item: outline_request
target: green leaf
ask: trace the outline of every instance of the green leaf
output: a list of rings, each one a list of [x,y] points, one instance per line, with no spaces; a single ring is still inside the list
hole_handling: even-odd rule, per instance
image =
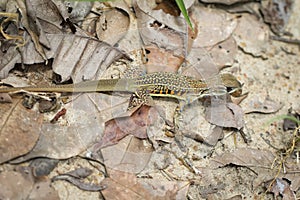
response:
[[[296,123],[298,124],[296,125],[300,125],[300,120],[299,120],[296,118],[292,116],[286,115],[280,115],[278,116],[277,116],[273,118],[269,121],[268,122],[267,124],[270,124],[276,121],[278,121],[284,119],[288,119],[295,122]]]
[[[192,30],[194,31],[192,24],[188,15],[188,12],[187,11],[183,0],[176,0],[177,5],[182,13],[185,19]]]

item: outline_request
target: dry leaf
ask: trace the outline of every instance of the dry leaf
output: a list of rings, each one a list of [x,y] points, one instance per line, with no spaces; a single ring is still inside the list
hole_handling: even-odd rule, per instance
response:
[[[264,56],[268,49],[269,43],[269,31],[267,26],[261,22],[255,16],[248,14],[243,14],[238,20],[238,25],[235,30],[233,36],[235,39],[239,47],[241,48],[246,52],[251,54],[255,56]]]
[[[33,177],[30,172],[30,168],[24,167],[22,168],[18,168],[17,171],[5,171],[0,173],[0,199],[33,199],[31,200],[45,199],[54,200],[59,199],[57,192],[50,186],[51,182],[48,180],[44,180],[39,182],[35,182]]]
[[[5,93],[1,93],[0,96],[0,103],[12,103],[12,99],[9,95]]]
[[[112,10],[104,11],[100,16],[96,25],[96,29],[98,38],[102,41],[106,42],[111,45],[113,46],[126,35],[127,32],[129,27],[129,22],[130,22],[129,18],[129,14],[124,10],[114,9],[110,9]]]
[[[281,109],[283,105],[282,103],[278,103],[273,100],[271,100],[268,96],[264,97],[260,96],[255,96],[251,98],[248,98],[243,107],[246,114],[247,113],[251,113],[256,112],[268,114],[269,113],[274,113]]]
[[[25,64],[30,64],[43,62],[46,56],[49,59],[54,58],[53,70],[62,77],[62,81],[66,81],[72,77],[74,82],[80,82],[84,79],[97,79],[112,62],[123,55],[120,51],[103,42],[90,37],[88,35],[78,28],[76,32],[77,36],[69,34],[63,34],[63,29],[61,25],[63,19],[68,20],[66,9],[64,5],[55,1],[54,4],[51,0],[35,1],[29,1],[36,12],[35,14],[31,9],[29,14],[26,12],[28,11],[22,3],[22,11],[24,14],[33,15],[33,19],[36,19],[35,16],[40,20],[37,24],[39,32],[38,34],[29,30],[34,42],[26,34],[24,39],[27,41],[26,45],[22,48],[23,58],[22,61],[20,55],[13,46],[9,48],[6,53],[1,52],[3,55],[1,61],[0,78],[4,78],[13,67],[15,63],[20,63],[21,61]],[[28,19],[24,19],[25,26],[29,24]],[[43,49],[40,45],[40,43],[47,47],[47,49]],[[47,34],[43,34],[44,30]]]
[[[230,127],[240,129],[245,126],[244,125],[244,118],[243,120],[244,113],[240,106],[237,105],[229,102],[228,103],[217,100],[213,100],[214,103],[209,107],[206,108],[205,115],[205,119],[211,123],[217,125],[221,127]]]
[[[225,40],[230,37],[237,25],[237,21],[235,19],[234,15],[229,14],[221,10],[217,10],[198,6],[194,6],[191,10],[191,17],[196,21],[198,32],[198,34],[195,39],[193,44],[193,48],[209,47],[217,44]]]
[[[186,199],[186,194],[189,184],[185,182],[165,181],[152,179],[148,180],[137,179],[134,174],[126,173],[119,171],[109,170],[109,177],[102,181],[102,184],[107,186],[106,190],[101,191],[104,197],[107,199],[115,200],[120,199],[130,199],[161,200],[182,199]]]
[[[41,125],[43,120],[39,113],[35,111],[24,108],[21,104],[21,100],[13,100],[13,104],[0,104],[0,111],[1,115],[0,122],[0,163],[7,161],[19,156],[23,155],[27,153],[35,146],[38,139],[41,133]]]
[[[213,48],[209,50],[209,54],[210,54],[214,62],[218,67],[220,69],[221,69],[226,66],[230,66],[234,63],[235,59],[238,49],[237,45],[233,37],[231,35],[229,38],[224,41],[217,44],[218,45],[213,46]]]
[[[286,26],[288,22],[292,12],[294,2],[291,0],[270,0],[266,1],[262,1],[261,4],[261,10],[263,14],[265,22],[271,25],[271,28],[274,33],[279,35],[283,33]]]
[[[147,106],[142,106],[141,108],[134,112],[132,116],[128,117],[115,118],[105,123],[105,129],[104,134],[100,141],[96,145],[95,149],[100,149],[107,146],[118,143],[121,139],[130,134],[135,136],[136,137],[143,139],[147,138],[147,128],[150,124],[152,122],[148,120],[156,116],[150,116],[150,112],[151,107]],[[151,114],[155,114],[152,111]]]
[[[287,181],[282,179],[276,178],[276,179],[271,186],[270,190],[269,191],[273,193],[276,200],[279,196],[280,195],[282,196],[282,200],[295,200],[297,199],[296,196],[292,190],[291,191],[290,185]]]
[[[58,159],[64,159],[75,156],[83,152],[89,148],[99,140],[98,137],[103,136],[104,127],[104,123],[112,118],[117,117],[121,114],[126,111],[128,103],[125,99],[126,104],[124,104],[124,98],[116,96],[98,93],[91,94],[84,94],[80,95],[74,94],[72,102],[67,104],[64,106],[67,111],[67,113],[62,120],[55,124],[44,122],[39,140],[32,151],[28,154],[13,161],[16,163],[22,162],[29,159],[37,157],[46,157]],[[52,117],[48,120],[50,121]]]
[[[132,136],[127,136],[117,143],[118,144],[101,149],[104,161],[105,166],[112,169],[126,172],[135,173],[139,173],[147,166],[152,154],[153,150],[152,145],[146,140],[141,140]]]
[[[183,57],[174,56],[173,52],[171,51],[167,51],[163,49],[157,48],[159,47],[152,45],[154,46],[147,46],[145,47],[147,56],[147,62],[146,67],[147,73],[160,72],[172,72],[176,73],[178,70],[181,64],[183,63],[184,59]]]
[[[150,4],[155,5],[155,1],[136,1],[134,8],[137,16],[139,32],[146,50],[149,50],[148,54],[150,62],[149,63],[149,67],[159,65],[162,69],[158,71],[167,71],[162,68],[171,64],[175,69],[169,71],[175,71],[181,65],[184,58],[186,54],[186,42],[187,31],[184,19],[181,16],[175,17],[172,15],[165,13],[162,9],[156,10],[152,10],[155,8]],[[154,59],[158,57],[161,58],[161,54],[166,51],[169,58],[163,60],[164,62],[160,63]],[[172,57],[176,57],[175,61],[169,62],[172,58]],[[153,70],[147,70],[150,71],[155,71]]]
[[[255,167],[270,168],[275,158],[275,157],[272,152],[266,150],[262,150],[247,148],[241,148],[231,152],[227,152],[212,159],[210,162],[211,167],[216,168],[231,164],[248,167]]]

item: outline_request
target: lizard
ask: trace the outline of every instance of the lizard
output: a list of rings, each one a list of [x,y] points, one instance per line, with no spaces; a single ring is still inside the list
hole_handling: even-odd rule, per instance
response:
[[[0,88],[0,93],[6,93],[17,92],[23,90],[30,92],[75,92],[79,93],[84,92],[128,92],[132,93],[143,101],[149,97],[155,96],[162,97],[169,97],[178,99],[188,103],[205,96],[209,96],[212,82],[219,80],[215,77],[206,80],[193,78],[193,77],[181,75],[176,73],[166,72],[154,72],[156,73],[147,74],[134,78],[108,79],[104,79],[89,81],[85,81],[73,84],[66,84],[51,86],[39,86],[17,87],[12,87]],[[232,74],[224,73],[219,75],[221,83],[226,88],[226,92],[231,95],[236,97],[241,95],[242,91],[242,85]]]
[[[80,83],[60,85],[42,87],[38,86],[20,87],[11,88],[13,87],[0,88],[0,93],[17,92],[23,90],[31,92],[110,92],[128,92],[133,94],[129,104],[128,110],[143,103],[147,105],[152,99],[152,97],[166,97],[175,98],[183,102],[183,105],[179,105],[179,107],[183,106],[203,97],[212,95],[223,95],[227,93],[233,96],[237,97],[241,96],[242,90],[242,85],[232,74],[224,73],[219,75],[219,77],[213,77],[206,80],[193,78],[193,77],[181,75],[176,73],[164,72],[154,72],[156,73],[147,74],[134,78],[108,79],[103,79],[91,81],[85,81]],[[226,90],[217,91],[215,94],[211,94],[210,91],[212,89],[211,85],[219,80]],[[200,174],[199,170],[194,167],[189,159],[184,157],[182,163],[197,174]],[[181,142],[181,134],[174,138],[180,146],[185,147]],[[174,129],[175,133],[178,130]],[[177,111],[182,109],[176,109]]]

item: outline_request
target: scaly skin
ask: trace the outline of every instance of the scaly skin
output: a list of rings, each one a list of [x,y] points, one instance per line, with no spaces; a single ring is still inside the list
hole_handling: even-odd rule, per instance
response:
[[[200,98],[209,94],[210,84],[214,81],[219,80],[215,77],[206,81],[204,80],[198,80],[194,78],[173,73],[163,72],[157,72],[155,73],[149,74],[133,79],[105,79],[93,81],[86,81],[81,83],[60,85],[45,87],[38,87],[40,86],[31,87],[0,88],[0,93],[15,92],[22,90],[25,90],[31,92],[100,92],[117,91],[134,93],[138,90],[145,90],[152,96],[171,97],[185,100],[191,96]],[[220,77],[221,84],[225,86],[228,93],[234,96],[240,96],[242,84],[231,74],[221,74]]]

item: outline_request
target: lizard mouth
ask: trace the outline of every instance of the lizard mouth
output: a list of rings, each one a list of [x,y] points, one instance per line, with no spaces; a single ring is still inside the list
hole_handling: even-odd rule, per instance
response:
[[[242,88],[237,88],[227,87],[227,91],[231,96],[236,97],[240,97],[242,94]]]

